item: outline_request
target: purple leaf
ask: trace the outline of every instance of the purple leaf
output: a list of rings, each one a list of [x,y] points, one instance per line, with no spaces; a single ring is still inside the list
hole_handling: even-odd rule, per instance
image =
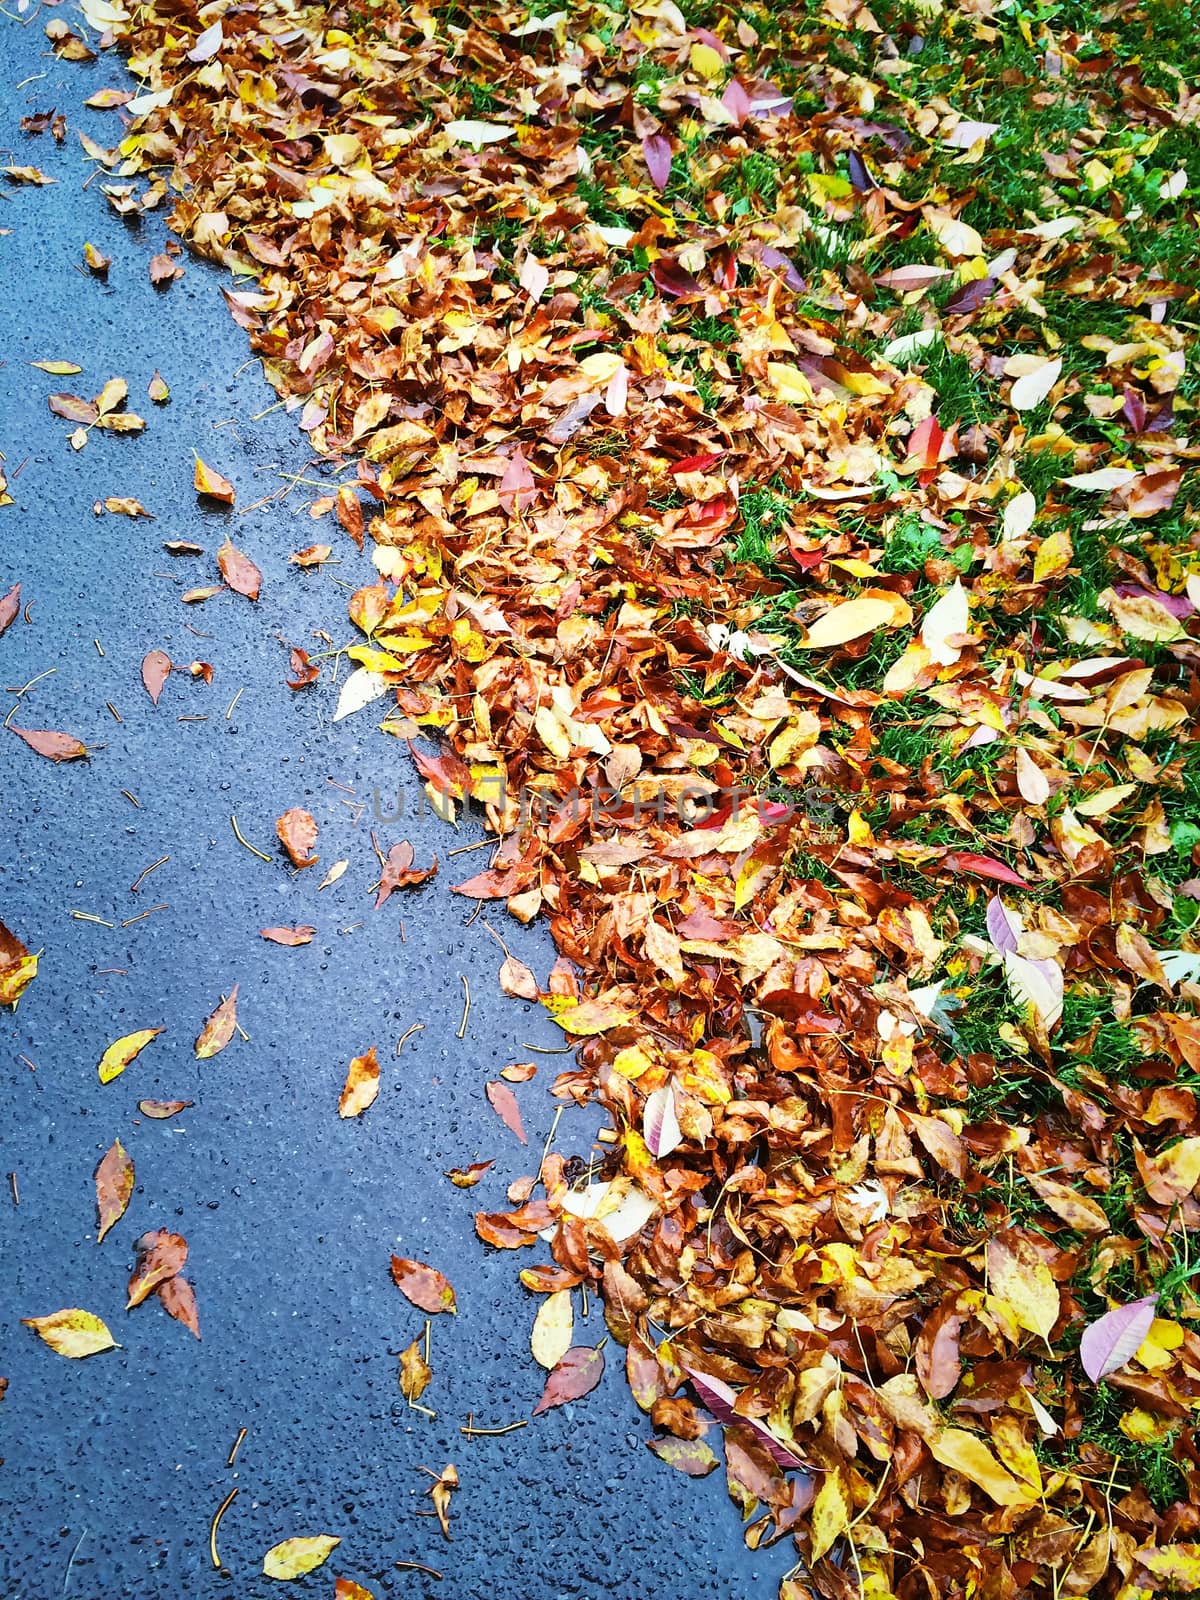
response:
[[[1017,954],[1018,942],[1017,935],[1007,911],[999,897],[994,896],[989,900],[986,916],[986,921],[989,937],[995,949],[1002,954]]]
[[[1148,1333],[1155,1318],[1158,1295],[1153,1295],[1109,1311],[1086,1328],[1080,1341],[1080,1358],[1085,1371],[1092,1381],[1098,1383],[1102,1378],[1124,1366],[1134,1355]]]
[[[859,192],[866,192],[875,186],[864,161],[853,151],[849,151],[847,157],[847,161],[850,181],[854,189]]]
[[[660,292],[675,297],[700,296],[704,292],[698,280],[675,260],[669,256],[664,255],[655,260],[651,269],[651,275]]]
[[[734,1403],[738,1398],[738,1392],[714,1375],[703,1374],[685,1366],[685,1370],[702,1402],[721,1424],[739,1424],[749,1427],[756,1435],[776,1463],[783,1469],[795,1471],[805,1466],[804,1460],[759,1420],[741,1415],[734,1410]]]
[[[741,128],[751,112],[751,101],[746,89],[737,78],[731,78],[721,97],[721,104],[734,120],[735,126]]]
[[[996,289],[996,280],[990,277],[985,277],[968,283],[955,292],[944,305],[943,310],[944,314],[962,314],[971,312],[977,309],[989,299]]]
[[[652,181],[660,192],[665,190],[670,176],[672,161],[672,153],[669,139],[660,132],[649,132],[642,137],[642,149],[647,169]]]
[[[803,292],[807,287],[806,282],[789,256],[770,245],[762,245],[759,254],[763,265],[769,268],[783,267],[785,271],[784,280],[788,287],[798,292]]]

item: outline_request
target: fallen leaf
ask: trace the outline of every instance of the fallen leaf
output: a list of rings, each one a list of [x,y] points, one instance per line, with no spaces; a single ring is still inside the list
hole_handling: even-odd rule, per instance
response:
[[[261,938],[280,945],[292,947],[310,944],[317,930],[313,927],[299,925],[291,928],[282,926],[260,929]]]
[[[22,1324],[33,1329],[53,1351],[61,1355],[75,1359],[80,1359],[118,1347],[104,1322],[93,1314],[78,1308],[69,1308],[44,1317],[22,1318]]]
[[[502,1082],[495,1080],[486,1082],[485,1089],[489,1102],[505,1124],[524,1145],[527,1141],[522,1122],[518,1101],[512,1090]]]
[[[495,1164],[493,1160],[474,1162],[465,1169],[457,1168],[448,1170],[445,1175],[449,1178],[456,1187],[465,1188],[472,1187],[478,1183],[483,1174]]]
[[[817,649],[830,648],[850,642],[891,622],[894,615],[894,608],[886,601],[864,597],[834,605],[811,625],[805,638],[801,643],[804,648]]]
[[[183,1237],[164,1229],[144,1233],[135,1243],[138,1259],[128,1286],[127,1311],[144,1302],[160,1285],[180,1272],[187,1260],[188,1248]]]
[[[149,1042],[163,1032],[164,1028],[152,1028],[137,1031],[114,1042],[104,1052],[98,1066],[99,1081],[103,1084],[113,1081],[136,1058]]]
[[[125,1213],[135,1185],[135,1171],[133,1162],[118,1138],[103,1156],[95,1172],[95,1180],[99,1218],[97,1244],[101,1243],[109,1230]]]
[[[164,686],[172,669],[172,664],[168,655],[160,650],[152,650],[144,657],[141,669],[142,681],[153,703],[157,705]]]
[[[88,755],[87,747],[75,737],[58,731],[23,729],[9,722],[7,729],[23,740],[38,754],[56,763],[85,759]]]
[[[379,909],[395,890],[425,882],[436,874],[438,865],[436,855],[430,868],[419,869],[413,868],[414,850],[408,841],[400,841],[389,849],[381,874],[375,909]]]
[[[375,1047],[371,1046],[365,1054],[351,1060],[339,1102],[339,1117],[346,1119],[359,1116],[375,1101],[379,1090],[380,1068],[377,1060]]]
[[[236,492],[231,482],[206,464],[196,455],[194,474],[194,486],[197,493],[225,504],[232,506],[236,498]]]
[[[531,1351],[537,1363],[548,1370],[557,1366],[571,1348],[574,1324],[573,1308],[570,1291],[560,1290],[546,1296],[536,1314],[531,1334]]]
[[[411,1259],[391,1256],[391,1271],[394,1283],[412,1303],[430,1314],[445,1312],[455,1313],[457,1309],[454,1290],[442,1273],[434,1268]]]
[[[237,1013],[236,1004],[239,985],[235,984],[228,997],[223,1000],[206,1021],[195,1043],[194,1052],[198,1059],[211,1058],[225,1049],[231,1040],[237,1027]]]
[[[201,1339],[197,1301],[193,1287],[189,1281],[177,1274],[159,1283],[155,1291],[162,1306],[171,1317],[189,1330],[197,1340]]]
[[[21,583],[17,583],[0,598],[0,635],[1,637],[19,614],[20,610]]]
[[[1126,1365],[1137,1352],[1154,1322],[1158,1300],[1158,1295],[1150,1295],[1132,1303],[1116,1307],[1089,1324],[1082,1334],[1079,1348],[1080,1360],[1089,1378],[1095,1383]]]
[[[258,601],[261,590],[262,576],[256,564],[227,538],[217,553],[218,566],[228,587],[252,601]]]
[[[263,1575],[282,1581],[301,1577],[322,1565],[341,1541],[338,1537],[320,1535],[287,1538],[266,1551],[263,1561]]]
[[[1024,373],[1013,382],[1009,397],[1010,403],[1016,411],[1026,411],[1034,409],[1045,401],[1061,375],[1063,363],[1061,356],[1047,360],[1031,371]]]
[[[276,821],[276,834],[294,866],[300,870],[317,864],[318,858],[310,853],[318,835],[318,826],[312,814],[300,808],[292,808],[281,815]]]
[[[550,1372],[542,1395],[532,1414],[538,1416],[550,1409],[581,1398],[593,1390],[601,1380],[605,1364],[602,1349],[587,1347],[570,1348]]]
[[[138,1101],[138,1109],[145,1115],[155,1120],[165,1120],[193,1106],[193,1102],[184,1100],[162,1101],[144,1099]]]

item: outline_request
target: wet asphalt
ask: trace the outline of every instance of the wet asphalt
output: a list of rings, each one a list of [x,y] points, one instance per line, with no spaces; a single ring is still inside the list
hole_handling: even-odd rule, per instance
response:
[[[152,288],[146,263],[167,238],[161,214],[128,224],[109,209],[76,134],[116,143],[117,116],[81,107],[97,88],[127,84],[117,58],[76,66],[49,55],[42,28],[63,7],[24,25],[0,18],[0,162],[42,167],[53,186],[0,185],[0,440],[15,505],[0,510],[0,594],[18,580],[30,611],[0,639],[1,698],[43,672],[13,720],[75,734],[94,750],[89,761],[55,766],[0,732],[0,919],[44,956],[17,1013],[0,1015],[0,1373],[10,1381],[0,1411],[0,1600],[259,1600],[282,1591],[260,1571],[266,1548],[294,1534],[337,1534],[341,1547],[294,1591],[329,1596],[340,1574],[383,1596],[696,1600],[773,1595],[788,1552],[747,1553],[720,1472],[697,1484],[654,1459],[610,1341],[600,1389],[503,1437],[468,1441],[458,1429],[528,1419],[545,1378],[527,1348],[536,1303],[516,1278],[535,1252],[492,1252],[474,1237],[473,1211],[504,1209],[506,1184],[535,1167],[555,1109],[547,1086],[570,1058],[530,1053],[562,1042],[540,1008],[500,996],[497,945],[450,886],[486,864],[486,851],[447,862],[446,851],[484,837],[477,821],[451,828],[426,812],[405,746],[380,734],[372,709],[333,725],[334,686],[287,689],[288,646],[348,641],[347,593],[374,573],[332,521],[307,515],[324,475],[266,383],[220,298],[221,274],[194,260],[167,290]],[[436,1264],[456,1286],[459,1314],[433,1319],[428,1419],[400,1396],[397,1355],[425,1326],[389,1280],[391,1252]],[[201,1344],[153,1301],[124,1313],[135,1238],[154,1227],[183,1233],[201,1316]],[[119,374],[147,428],[138,435],[93,434],[78,453],[45,397],[63,389],[89,398]],[[74,1305],[104,1316],[122,1348],[78,1362],[54,1355],[20,1320]],[[93,1168],[117,1136],[135,1159],[137,1183],[127,1214],[97,1248]],[[372,826],[382,847],[407,837],[421,865],[437,850],[443,871],[374,912]],[[227,532],[264,572],[259,605],[228,592],[191,607],[180,594],[218,579],[214,553]],[[348,1060],[374,1044],[384,1069],[379,1098],[360,1120],[339,1122],[336,1103]],[[507,1063],[529,1059],[539,1074],[517,1090],[530,1143],[524,1150],[488,1106],[483,1085]],[[319,867],[293,874],[274,841],[274,818],[296,805],[320,823]],[[201,508],[192,487],[193,449],[230,478],[247,509],[299,476],[288,499],[245,511]],[[213,1060],[196,1061],[191,1045],[205,1017],[236,982],[245,1033]],[[140,662],[149,649],[213,664],[212,684],[173,674],[156,708],[140,683]],[[483,913],[544,982],[555,953],[544,927],[521,928],[495,906]],[[110,1041],[146,1026],[166,1029],[115,1083],[99,1084],[96,1063]],[[429,1477],[453,1461],[461,1478],[447,1543],[427,1513]],[[54,107],[68,119],[66,142],[21,133],[20,118]],[[285,950],[259,938],[261,926],[299,923],[319,929],[310,946]],[[556,1147],[587,1155],[596,1122],[568,1110]],[[317,539],[334,544],[338,564],[303,573],[286,558]],[[453,1188],[443,1171],[488,1157],[497,1163],[474,1190]],[[95,501],[136,496],[156,520],[93,513]],[[169,1122],[138,1116],[141,1097],[195,1102]],[[220,1534],[221,1571],[209,1562],[208,1523],[236,1485]],[[85,239],[113,258],[107,281],[82,267]],[[52,378],[27,364],[44,358],[77,361],[81,375]],[[575,1341],[594,1344],[605,1332],[595,1302]],[[171,386],[167,407],[145,395],[155,368]],[[162,541],[194,540],[203,556],[172,558]],[[238,844],[230,816],[271,863]],[[344,876],[321,891],[326,868],[345,860]],[[462,1042],[462,974],[473,1002]],[[407,1560],[437,1569],[442,1580],[394,1565]]]

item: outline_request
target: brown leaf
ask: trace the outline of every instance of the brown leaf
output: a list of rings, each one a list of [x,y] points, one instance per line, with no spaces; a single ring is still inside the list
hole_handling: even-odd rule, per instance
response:
[[[138,1101],[138,1109],[145,1115],[156,1120],[165,1120],[193,1106],[193,1102],[185,1100],[163,1101],[144,1099]]]
[[[961,1375],[961,1362],[959,1354],[959,1338],[964,1317],[958,1306],[957,1293],[944,1298],[926,1318],[915,1345],[915,1369],[925,1392],[933,1399],[944,1399],[952,1393]]]
[[[524,1145],[527,1141],[523,1126],[518,1102],[514,1093],[507,1085],[497,1080],[486,1082],[485,1088],[487,1096],[493,1108],[507,1126]]]
[[[378,894],[374,909],[379,909],[396,889],[420,884],[433,877],[437,873],[438,863],[435,854],[431,867],[424,869],[416,869],[412,867],[414,852],[412,845],[406,841],[401,841],[390,848],[382,870]]]
[[[533,1413],[535,1417],[550,1409],[583,1397],[597,1386],[603,1374],[605,1363],[602,1349],[588,1347],[573,1347],[549,1374],[543,1393]]]
[[[95,1172],[95,1180],[99,1218],[98,1244],[102,1242],[107,1232],[125,1213],[135,1185],[134,1164],[118,1138],[102,1158]]]
[[[7,729],[22,739],[38,754],[57,763],[85,759],[88,755],[87,747],[73,736],[57,731],[24,729],[10,723]]]
[[[283,926],[260,929],[261,937],[276,944],[292,947],[306,945],[312,942],[316,929],[305,925],[299,925],[293,928]]]
[[[289,661],[290,669],[293,676],[287,680],[289,688],[297,691],[310,686],[318,681],[320,674],[320,666],[311,662],[307,652],[298,646],[291,649]]]
[[[344,531],[351,537],[361,551],[364,540],[364,517],[361,504],[352,486],[344,483],[338,490],[336,505],[337,518]]]
[[[415,1305],[430,1314],[445,1312],[455,1313],[457,1309],[454,1290],[442,1273],[435,1268],[411,1259],[391,1256],[391,1271],[393,1280],[402,1293]]]
[[[239,549],[233,546],[227,535],[224,543],[217,552],[218,565],[228,587],[252,601],[258,601],[261,589],[262,575],[255,563]]]
[[[276,833],[294,866],[300,870],[316,864],[319,858],[310,853],[318,835],[318,826],[312,814],[300,808],[292,808],[281,815],[276,821]]]
[[[168,284],[184,275],[185,269],[173,258],[164,252],[160,252],[151,257],[148,266],[150,281],[156,287]]]
[[[290,564],[294,564],[304,568],[318,567],[331,558],[332,552],[332,547],[326,544],[314,544],[292,554],[288,559]]]
[[[417,1338],[401,1353],[399,1382],[402,1395],[411,1405],[419,1400],[432,1378],[432,1370],[424,1358],[423,1352],[424,1338]]]
[[[182,1236],[161,1229],[143,1234],[136,1242],[138,1261],[128,1286],[127,1310],[141,1303],[163,1283],[177,1274],[187,1261],[188,1247]]]
[[[71,394],[59,393],[48,396],[47,404],[52,413],[72,422],[86,426],[96,424],[100,414],[96,403]]]
[[[361,1115],[376,1099],[379,1090],[380,1070],[375,1049],[372,1045],[365,1054],[351,1060],[339,1102],[339,1117],[346,1119]]]
[[[197,1340],[201,1339],[197,1304],[194,1290],[190,1282],[178,1274],[158,1284],[156,1292],[166,1312],[193,1333]]]
[[[157,705],[164,686],[172,670],[172,664],[168,655],[160,650],[151,650],[143,659],[141,670],[142,681],[153,703]]]
[[[237,1015],[236,1004],[239,985],[235,984],[229,996],[222,1001],[206,1021],[195,1044],[195,1057],[203,1059],[212,1057],[224,1050],[231,1040],[237,1026]]]
[[[540,989],[535,975],[526,964],[509,955],[502,963],[499,974],[499,981],[502,992],[511,997],[537,1001],[540,996]]]
[[[197,456],[195,461],[194,486],[197,493],[231,506],[235,503],[236,493],[231,482],[206,464]]]
[[[21,585],[19,581],[0,598],[0,635],[3,635],[19,614],[20,604]]]

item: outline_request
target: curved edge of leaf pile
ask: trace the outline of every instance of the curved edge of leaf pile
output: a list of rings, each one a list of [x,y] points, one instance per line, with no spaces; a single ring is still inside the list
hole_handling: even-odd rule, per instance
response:
[[[551,1261],[520,1274],[537,1295],[595,1284],[663,1460],[695,1473],[717,1465],[701,1436],[719,1423],[730,1490],[753,1546],[791,1536],[799,1556],[783,1595],[1138,1595],[1195,1587],[1200,1569],[1200,1351],[1187,1236],[1200,1220],[1197,668],[1200,592],[1195,395],[1195,80],[1169,63],[1196,45],[1168,6],[796,5],[480,6],[100,4],[95,20],[144,85],[124,109],[120,178],[170,186],[175,230],[242,280],[226,300],[318,455],[358,464],[327,507],[373,557],[379,580],[353,597],[359,679],[346,707],[390,696],[382,728],[407,742],[441,806],[481,805],[501,839],[493,862],[458,891],[550,922],[560,955],[543,999],[580,1052],[554,1093],[607,1107],[616,1133],[610,1156],[582,1188],[551,1153],[539,1170],[545,1199],[478,1222],[482,1239],[517,1250],[552,1228]]]

